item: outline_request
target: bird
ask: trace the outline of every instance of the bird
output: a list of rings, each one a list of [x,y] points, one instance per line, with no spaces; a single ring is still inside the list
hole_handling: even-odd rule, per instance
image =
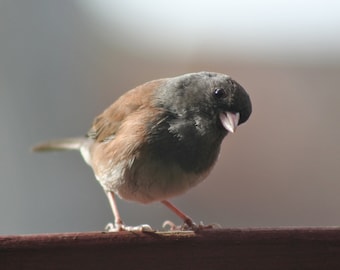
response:
[[[173,197],[184,193],[207,178],[218,158],[223,139],[230,133],[234,133],[237,127],[248,120],[252,111],[252,105],[249,95],[241,85],[229,76],[221,73],[203,71],[194,73],[189,73],[177,76],[149,81],[130,90],[121,96],[99,115],[94,120],[92,126],[85,136],[47,141],[33,147],[33,151],[40,152],[59,150],[79,150],[86,163],[90,166],[108,198],[115,221],[107,226],[107,231],[132,231],[139,230],[143,231],[152,230],[149,225],[127,226],[122,219],[116,203],[116,196],[124,200],[132,201],[144,204],[160,202],[176,214],[183,222],[182,228],[197,231],[200,227],[190,217],[168,200]]]

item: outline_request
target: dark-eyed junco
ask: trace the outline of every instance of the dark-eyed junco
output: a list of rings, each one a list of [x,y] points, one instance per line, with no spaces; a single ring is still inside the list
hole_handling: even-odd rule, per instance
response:
[[[34,147],[33,151],[42,151],[72,149],[80,151],[87,164],[92,167],[95,175],[108,197],[115,218],[114,225],[110,226],[112,231],[142,229],[148,229],[148,226],[134,227],[125,226],[118,211],[115,201],[115,194],[124,199],[142,203],[161,202],[181,218],[189,229],[197,229],[191,218],[172,205],[167,199],[185,192],[205,179],[212,169],[218,156],[222,140],[229,132],[233,133],[237,126],[248,120],[252,110],[251,101],[245,90],[235,81],[227,75],[210,72],[199,72],[186,74],[176,77],[151,81],[136,87],[123,95],[94,120],[93,125],[85,137],[73,138],[50,141]]]

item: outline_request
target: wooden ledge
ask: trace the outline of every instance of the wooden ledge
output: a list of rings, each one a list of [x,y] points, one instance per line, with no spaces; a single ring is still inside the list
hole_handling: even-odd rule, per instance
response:
[[[132,233],[128,232],[112,233],[99,232],[27,235],[0,236],[0,269],[125,269],[247,269],[340,269],[340,227],[324,227],[320,228],[274,228],[230,229],[208,230],[196,233],[192,232],[160,232],[154,233],[144,232]]]

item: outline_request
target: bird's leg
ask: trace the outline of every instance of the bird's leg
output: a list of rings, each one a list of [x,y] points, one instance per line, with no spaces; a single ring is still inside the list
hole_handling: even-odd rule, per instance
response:
[[[114,225],[113,223],[109,223],[106,227],[106,230],[109,231],[122,231],[123,229],[123,222],[119,213],[115,198],[115,196],[114,192],[106,191],[106,194],[108,198],[114,217]]]
[[[183,212],[174,205],[168,201],[167,200],[163,200],[162,203],[179,217],[179,218],[183,220],[186,226],[190,229],[196,230],[197,228],[197,226],[190,217]],[[178,229],[176,225],[169,221],[165,221],[163,225],[163,227],[167,225],[170,225],[170,229],[174,230],[177,229]],[[184,229],[186,228],[182,228],[180,229]]]
[[[165,221],[163,224],[163,227],[170,226],[170,230],[189,230],[198,231],[204,229],[212,229],[221,228],[221,226],[217,224],[205,225],[201,222],[199,225],[195,224],[191,218],[167,200],[163,200],[162,203],[184,221],[184,225],[182,226],[176,226],[173,222],[169,221]]]
[[[127,231],[153,231],[153,230],[149,225],[145,224],[144,224],[137,226],[125,226],[123,222],[119,213],[115,198],[115,196],[114,192],[108,191],[106,192],[114,217],[114,225],[113,223],[109,223],[106,227],[106,231],[110,232]]]

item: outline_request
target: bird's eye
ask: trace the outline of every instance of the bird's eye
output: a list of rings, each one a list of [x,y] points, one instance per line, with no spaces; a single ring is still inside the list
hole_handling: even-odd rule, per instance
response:
[[[215,97],[220,99],[221,98],[227,97],[226,96],[226,91],[222,88],[216,88],[213,93]]]

